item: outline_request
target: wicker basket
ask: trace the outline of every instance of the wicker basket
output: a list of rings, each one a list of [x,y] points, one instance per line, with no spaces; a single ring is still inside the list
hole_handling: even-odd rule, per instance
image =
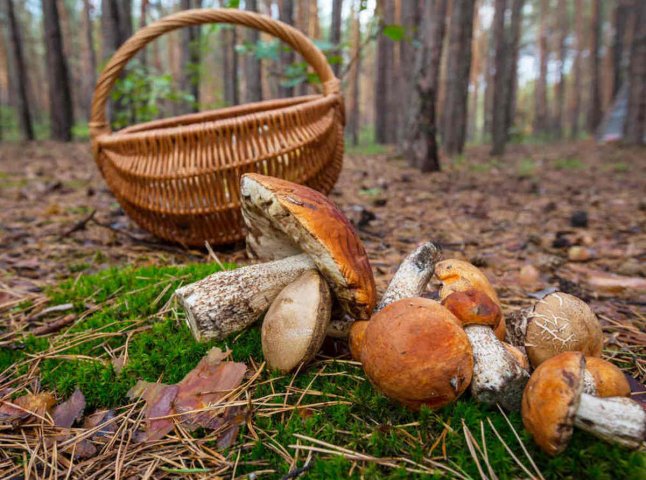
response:
[[[240,211],[239,180],[243,173],[256,172],[279,177],[309,186],[326,194],[335,184],[342,166],[344,111],[339,85],[324,55],[301,32],[286,24],[255,13],[229,9],[199,9],[183,11],[164,18],[138,31],[117,50],[101,74],[94,92],[90,128],[94,157],[108,185],[128,215],[145,229],[164,239],[189,245],[204,245],[205,240],[215,245],[231,243],[243,238],[243,224]],[[235,24],[257,29],[281,39],[301,54],[319,76],[322,84],[322,94],[254,103],[145,123],[112,132],[106,119],[106,103],[111,89],[127,62],[149,42],[167,32],[183,27],[215,22]]]

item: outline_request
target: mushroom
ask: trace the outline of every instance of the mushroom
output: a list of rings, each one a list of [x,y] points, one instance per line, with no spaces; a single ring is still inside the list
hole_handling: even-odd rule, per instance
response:
[[[442,283],[440,294],[442,302],[462,323],[472,347],[474,358],[473,378],[470,386],[473,397],[480,402],[492,404],[498,403],[508,410],[518,410],[522,393],[530,373],[516,358],[516,354],[505,347],[494,332],[503,321],[498,299],[492,296],[495,292],[486,278],[474,265],[458,260],[446,260],[436,264],[436,275]]]
[[[374,313],[379,311],[389,304],[401,299],[422,296],[434,271],[435,265],[440,255],[440,250],[431,242],[426,242],[418,247],[404,259],[393,277],[379,303],[375,308]],[[361,347],[365,337],[365,331],[368,321],[361,320],[349,324],[348,342],[352,356],[356,360],[360,360]]]
[[[331,311],[331,297],[330,290],[327,284],[315,270],[309,270],[282,290],[268,310],[263,321],[261,337],[264,357],[269,367],[284,372],[289,372],[295,368],[301,363],[305,363],[312,359],[319,350],[325,338],[326,330],[329,324]]]
[[[471,380],[473,365],[473,356],[468,339],[457,318],[436,301],[422,298],[406,298],[390,304],[374,315],[365,327],[365,339],[362,344],[361,359],[365,373],[373,384],[387,396],[414,410],[426,405],[432,408],[438,408],[455,400],[464,392]]]
[[[328,283],[341,308],[354,319],[368,319],[375,303],[375,285],[370,265],[364,248],[354,229],[338,208],[322,194],[307,187],[284,180],[257,174],[244,174],[241,180],[241,197],[243,217],[248,228],[247,247],[250,254],[268,262],[244,267],[236,270],[216,273],[198,282],[178,289],[175,294],[187,313],[187,320],[197,340],[212,338],[221,339],[254,323],[272,303],[282,290],[309,270],[316,270]]]
[[[600,358],[586,356],[586,368],[584,374],[584,383],[583,392],[592,395],[600,397],[629,397],[631,393],[630,385],[624,374],[618,367],[611,363]]]
[[[439,294],[441,299],[445,298],[453,292],[465,291],[471,288],[482,291],[500,308],[501,308],[501,303],[495,290],[483,272],[469,262],[455,259],[448,259],[438,263],[435,267],[435,275],[442,284]],[[494,331],[496,337],[502,341],[505,339],[506,329],[506,323],[501,311],[501,319]]]
[[[528,359],[526,355],[522,350],[517,347],[506,342],[501,342],[504,348],[513,356],[516,361],[521,367],[529,372],[531,370],[531,366]]]
[[[554,292],[535,303],[532,307],[523,311],[512,324],[510,328],[512,343],[524,344],[529,360],[534,368],[538,367],[542,362],[560,353],[567,351],[578,351],[588,356],[597,357],[601,355],[603,344],[603,333],[597,317],[587,304],[575,296],[561,292]]]
[[[565,449],[571,437],[574,425],[604,440],[631,448],[640,448],[646,440],[646,411],[639,403],[624,397],[598,398],[583,392],[584,381],[585,357],[581,352],[564,352],[545,361],[535,370],[527,385],[522,397],[522,418],[525,426],[541,449],[551,455],[556,455]]]

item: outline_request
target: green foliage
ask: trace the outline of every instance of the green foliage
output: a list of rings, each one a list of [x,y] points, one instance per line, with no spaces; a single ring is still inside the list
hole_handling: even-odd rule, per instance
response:
[[[557,159],[554,163],[554,168],[558,170],[580,170],[585,168],[585,164],[577,157],[568,157],[562,158]]]
[[[263,468],[276,470],[276,479],[286,474],[290,466],[277,452],[279,444],[293,455],[290,445],[311,443],[295,438],[296,433],[378,458],[405,459],[420,463],[430,457],[472,478],[480,478],[464,437],[463,422],[481,445],[483,428],[489,462],[500,479],[525,478],[526,474],[516,465],[493,430],[491,424],[524,465],[531,468],[511,428],[499,411],[476,403],[466,395],[457,402],[437,411],[412,412],[393,403],[373,389],[358,365],[342,361],[312,363],[296,377],[264,371],[252,392],[253,399],[264,398],[264,407],[253,416],[253,425],[261,438],[241,450],[237,476],[257,470],[257,461],[262,461]],[[221,342],[195,343],[180,316],[172,311],[160,317],[157,313],[178,285],[196,280],[219,269],[210,263],[198,265],[112,269],[66,282],[48,292],[53,303],[72,303],[79,314],[89,305],[99,305],[99,309],[66,332],[65,338],[69,339],[84,332],[111,332],[114,336],[103,336],[64,351],[66,358],[46,358],[40,365],[40,376],[45,388],[55,389],[62,398],[79,386],[88,399],[88,410],[122,404],[129,388],[138,380],[176,382],[192,369],[211,346],[231,347],[235,361],[263,362],[259,326]],[[638,479],[646,476],[646,455],[606,444],[582,432],[576,432],[567,451],[556,458],[547,457],[535,448],[529,435],[523,430],[520,415],[512,412],[508,418],[546,478]],[[372,463],[353,462],[340,456],[316,453],[311,466],[304,478],[317,479],[342,478],[377,478],[400,479],[430,477],[405,470],[414,466],[397,460],[398,469]],[[45,350],[51,345],[62,346],[61,340],[29,337],[24,340],[21,350],[0,349],[0,371],[32,354]],[[120,374],[116,373],[104,351],[123,347],[128,337],[128,361]],[[307,405],[326,401],[332,404],[314,408]],[[282,411],[284,405],[294,405],[298,403],[300,408]],[[270,414],[267,404],[276,407],[277,414]],[[299,466],[303,465],[305,455],[301,451]],[[166,473],[201,473],[177,470]],[[429,478],[442,477],[440,470]],[[240,435],[250,434],[244,426]],[[76,358],[81,354],[95,359]],[[441,459],[444,447],[448,458]]]
[[[520,160],[518,167],[518,175],[521,177],[528,178],[534,176],[536,173],[537,167],[535,161],[530,157],[525,157]]]
[[[394,41],[400,41],[404,39],[406,34],[406,29],[401,25],[397,25],[393,24],[391,25],[385,25],[382,30],[383,35],[387,36],[389,38]]]
[[[173,85],[173,79],[171,74],[156,74],[150,71],[137,60],[133,60],[129,65],[125,75],[117,80],[111,94],[112,102],[118,102],[119,108],[115,108],[113,127],[119,129],[131,124],[149,121],[157,117],[160,112],[159,107],[161,101],[185,102],[190,104],[196,102],[191,94],[186,92],[179,92]],[[189,66],[189,68],[199,68],[199,66]]]

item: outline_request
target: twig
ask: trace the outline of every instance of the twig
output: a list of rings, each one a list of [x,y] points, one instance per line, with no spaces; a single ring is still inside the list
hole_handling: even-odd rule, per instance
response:
[[[59,235],[59,238],[64,238],[79,230],[84,230],[89,222],[93,219],[96,213],[96,209],[93,209],[90,213],[77,222],[71,227],[67,230],[63,232]]]
[[[290,471],[280,479],[283,480],[287,480],[297,478],[302,474],[309,470],[312,465],[312,456],[309,456],[305,463],[302,467],[296,468]]]

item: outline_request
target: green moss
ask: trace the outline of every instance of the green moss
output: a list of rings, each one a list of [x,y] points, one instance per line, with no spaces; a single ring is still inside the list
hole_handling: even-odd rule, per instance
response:
[[[207,350],[215,345],[232,348],[234,360],[262,362],[262,352],[258,325],[222,342],[195,343],[186,327],[180,313],[157,314],[179,284],[195,281],[218,269],[215,265],[200,265],[114,269],[68,281],[48,292],[54,303],[73,303],[79,315],[96,305],[97,310],[62,334],[49,339],[26,337],[18,350],[0,350],[0,371],[54,345],[60,347],[89,331],[106,334],[66,349],[64,358],[48,358],[40,364],[40,377],[44,386],[64,398],[78,386],[85,393],[89,409],[116,406],[126,402],[125,393],[138,380],[177,382],[194,367]],[[293,456],[297,452],[289,445],[313,445],[306,440],[297,440],[298,434],[374,457],[394,459],[405,458],[423,465],[428,457],[440,458],[444,447],[448,456],[442,463],[473,478],[481,478],[468,449],[462,421],[481,445],[483,427],[490,466],[501,479],[526,477],[493,432],[489,420],[509,447],[531,472],[531,467],[506,420],[498,411],[473,402],[467,395],[455,403],[437,411],[412,412],[394,404],[374,390],[358,366],[344,361],[314,362],[296,378],[266,371],[252,392],[255,400],[266,396],[265,402],[276,406],[275,415],[266,405],[254,413],[253,424],[257,431],[267,433]],[[646,455],[606,444],[582,432],[576,432],[566,453],[554,458],[541,454],[523,428],[519,414],[513,412],[508,418],[546,478],[639,479],[646,475]],[[432,476],[409,472],[403,467],[416,468],[399,460],[391,460],[400,467],[393,468],[373,463],[356,463],[341,456],[315,453],[305,478],[317,479],[340,478],[441,478],[441,470]],[[271,447],[270,441],[262,434],[259,440],[242,450],[237,475],[256,471],[262,461],[262,469],[274,469],[277,477],[287,473],[289,466]],[[128,362],[118,375],[105,351],[114,351],[117,357],[128,338]],[[295,405],[299,398],[301,408],[279,411],[283,405]],[[332,405],[312,408],[307,405],[326,401]],[[301,451],[298,466],[303,465],[308,452]],[[445,438],[430,451],[444,432]],[[308,389],[319,394],[301,394]],[[241,435],[251,433],[243,426]],[[286,401],[284,394],[292,391]]]

